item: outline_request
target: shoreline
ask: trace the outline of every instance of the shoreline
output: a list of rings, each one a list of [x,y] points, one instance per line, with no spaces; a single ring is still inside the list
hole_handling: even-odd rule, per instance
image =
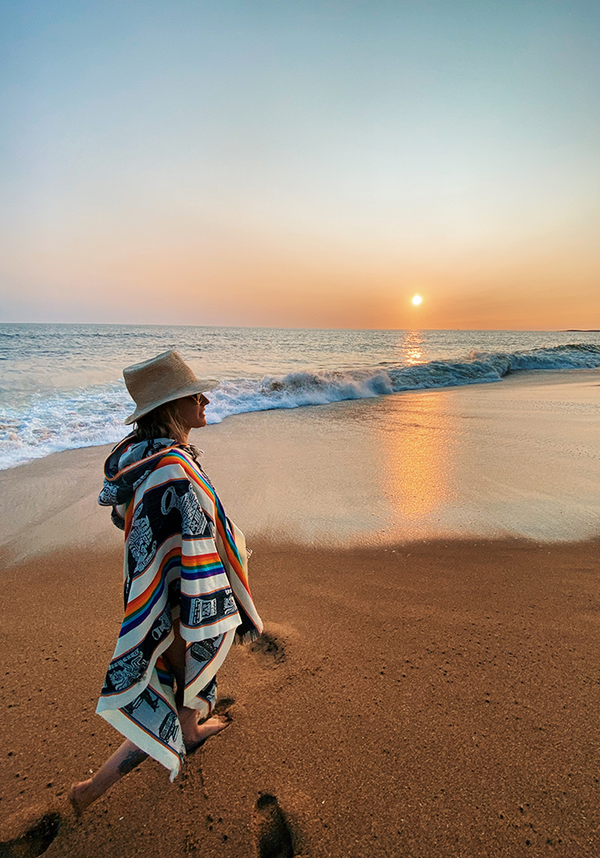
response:
[[[549,543],[590,538],[600,533],[600,456],[597,427],[600,416],[600,370],[510,379],[507,383],[429,390],[310,407],[242,414],[192,433],[191,442],[205,450],[202,461],[229,514],[251,541],[327,546],[382,546],[425,539],[521,537]],[[120,546],[120,533],[110,525],[108,510],[97,505],[104,459],[113,445],[64,451],[0,473],[0,550],[15,561],[70,545]]]
[[[69,784],[99,766],[119,741],[119,735],[93,712],[121,619],[121,549],[65,549],[18,564],[2,573],[6,597],[2,611],[4,679],[1,742],[4,752],[1,780],[2,842],[16,837],[28,814],[39,819],[54,808],[63,821],[46,854],[51,858],[84,854],[94,858],[178,855],[201,849],[208,858],[234,858],[254,852],[260,825],[270,825],[260,795],[274,796],[298,855],[340,858],[399,855],[555,855],[567,858],[596,855],[600,846],[598,685],[594,669],[600,613],[597,585],[598,539],[568,544],[537,544],[524,540],[467,540],[461,539],[342,550],[254,543],[250,581],[267,633],[251,648],[235,647],[219,674],[219,695],[230,709],[231,726],[188,759],[183,775],[170,786],[166,769],[148,760],[75,821],[65,803]],[[25,607],[39,632],[34,634],[18,606]]]
[[[219,426],[224,422],[259,414],[270,414],[288,410],[321,409],[346,404],[375,401],[388,398],[468,389],[500,385],[513,387],[534,385],[558,384],[575,384],[583,382],[590,382],[595,378],[600,385],[600,367],[590,368],[517,370],[513,370],[496,379],[483,378],[475,382],[471,382],[401,390],[387,393],[356,398],[349,398],[305,405],[296,405],[289,409],[277,407],[246,411],[226,415],[219,423],[208,423],[209,427]],[[29,465],[66,452],[73,452],[101,447],[112,447],[122,439],[118,440],[53,450],[41,456],[31,458],[0,468],[0,473]],[[127,431],[124,425],[123,432]]]

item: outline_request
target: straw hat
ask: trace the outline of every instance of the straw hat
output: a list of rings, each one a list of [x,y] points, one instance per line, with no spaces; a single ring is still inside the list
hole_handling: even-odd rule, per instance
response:
[[[170,350],[143,362],[126,367],[123,371],[126,386],[136,405],[136,410],[123,422],[131,424],[160,405],[214,388],[218,382],[210,380],[199,380],[193,372],[176,351]]]

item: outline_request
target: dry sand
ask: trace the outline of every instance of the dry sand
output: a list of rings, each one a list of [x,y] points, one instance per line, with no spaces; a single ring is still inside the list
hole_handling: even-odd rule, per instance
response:
[[[69,783],[98,768],[120,737],[93,712],[121,617],[119,552],[59,552],[4,571],[2,719],[2,841],[15,837],[26,813],[38,816],[56,806],[63,820],[47,856],[202,856],[218,858],[286,854],[259,849],[260,832],[276,830],[283,849],[289,832],[295,856],[563,856],[571,858],[600,855],[599,720],[597,542],[546,545],[515,541],[412,543],[392,549],[355,549],[348,552],[254,546],[252,588],[266,622],[267,636],[250,650],[236,648],[220,674],[220,696],[230,699],[231,726],[188,759],[184,775],[171,785],[166,771],[153,761],[145,762],[77,820],[70,815],[65,798]],[[2,855],[35,854],[3,850]]]

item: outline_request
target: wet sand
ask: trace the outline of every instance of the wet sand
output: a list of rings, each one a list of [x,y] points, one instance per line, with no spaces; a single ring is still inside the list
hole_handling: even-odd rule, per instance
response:
[[[500,383],[424,391],[316,407],[240,415],[193,433],[191,440],[205,451],[204,464],[230,515],[252,541],[288,541],[310,546],[387,545],[418,539],[514,536],[545,541],[582,540],[600,533],[600,370],[513,376]],[[68,451],[10,470],[0,471],[0,544],[15,560],[63,545],[67,533],[74,546],[119,547],[121,534],[107,525],[107,512],[96,504],[102,466],[109,446]]]
[[[103,447],[61,454],[0,474],[0,545],[4,596],[0,621],[3,674],[1,692],[0,856],[34,855],[45,837],[48,857],[240,856],[466,856],[595,856],[600,853],[600,681],[597,652],[600,620],[599,557],[598,373],[576,373],[566,383],[549,375],[542,381],[428,392],[277,414],[244,415],[198,433],[195,441],[206,450],[206,466],[231,516],[246,530],[252,549],[251,584],[267,633],[252,649],[235,648],[219,675],[222,704],[233,722],[188,759],[184,774],[171,785],[163,767],[149,759],[75,821],[66,802],[68,786],[99,767],[121,738],[93,712],[121,619],[121,537],[95,502]],[[34,820],[41,821],[36,838],[21,835]]]

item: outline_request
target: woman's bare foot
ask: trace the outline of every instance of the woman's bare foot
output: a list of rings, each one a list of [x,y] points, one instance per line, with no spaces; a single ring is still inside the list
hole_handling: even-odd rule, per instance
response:
[[[79,817],[88,806],[100,796],[93,787],[91,778],[85,781],[73,784],[69,793],[69,800],[74,810],[76,816]]]
[[[184,740],[187,753],[193,751],[206,741],[209,737],[225,729],[230,724],[230,720],[227,716],[221,715],[215,715],[200,724],[194,722],[186,724],[184,730]]]

